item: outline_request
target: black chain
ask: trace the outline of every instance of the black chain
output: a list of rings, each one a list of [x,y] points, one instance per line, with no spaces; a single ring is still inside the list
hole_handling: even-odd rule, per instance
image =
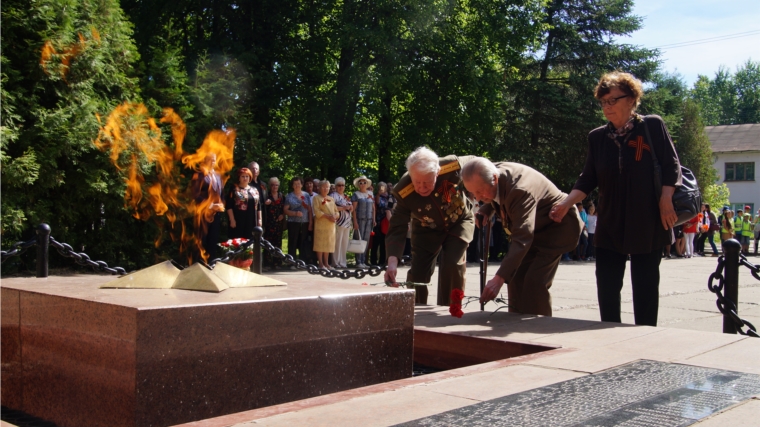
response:
[[[298,269],[305,270],[310,274],[317,275],[328,278],[334,278],[347,279],[352,278],[361,279],[367,276],[376,277],[386,270],[388,266],[373,266],[365,269],[345,270],[340,270],[320,269],[317,265],[307,264],[302,260],[297,260],[291,255],[284,252],[262,237],[260,240],[263,250],[273,257],[282,260],[285,265],[290,266],[294,266]],[[218,262],[224,262],[228,261],[237,255],[243,252],[254,243],[254,239],[250,239],[241,245],[239,249],[229,252],[223,257],[212,260],[209,264],[213,266]],[[399,260],[399,266],[409,265],[410,257],[406,256]]]
[[[11,248],[7,251],[0,251],[0,263],[4,262],[8,259],[12,257],[19,256],[25,252],[29,248],[36,245],[37,243],[36,239],[34,239],[24,242],[17,242],[13,244]]]
[[[735,303],[727,298],[721,293],[724,288],[724,279],[723,272],[725,268],[725,260],[723,255],[718,258],[718,265],[714,273],[711,274],[708,281],[708,289],[716,295],[717,299],[716,303],[719,310],[724,316],[728,316],[735,325],[738,332],[742,335],[754,337],[760,337],[754,325],[748,321],[739,317],[737,313],[737,308]],[[745,256],[740,254],[740,265],[744,265],[750,268],[753,276],[759,280],[760,265],[753,265],[747,261]],[[717,279],[718,281],[717,285],[712,283]],[[746,325],[747,331],[742,330]]]
[[[91,267],[95,270],[101,272],[107,272],[113,274],[123,275],[127,274],[124,268],[120,267],[109,267],[107,263],[103,261],[97,261],[91,260],[89,256],[85,253],[75,252],[69,244],[57,242],[52,236],[49,239],[50,245],[57,250],[59,254],[65,257],[74,259],[77,264]]]

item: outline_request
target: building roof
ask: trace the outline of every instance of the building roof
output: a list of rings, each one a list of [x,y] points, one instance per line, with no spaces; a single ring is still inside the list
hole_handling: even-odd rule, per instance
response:
[[[708,126],[704,128],[711,143],[714,152],[733,152],[760,151],[760,124],[742,124],[738,125]]]

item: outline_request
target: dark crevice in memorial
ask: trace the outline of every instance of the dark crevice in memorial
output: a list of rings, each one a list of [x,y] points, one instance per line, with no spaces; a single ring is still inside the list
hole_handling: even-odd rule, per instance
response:
[[[59,427],[52,422],[41,419],[17,410],[10,409],[3,406],[0,410],[0,420],[12,424],[17,427]]]
[[[420,366],[424,374],[460,368],[522,356],[556,349],[556,346],[545,346],[536,344],[460,335],[455,333],[435,332],[422,329],[414,329],[414,355],[413,359],[415,367]],[[419,374],[415,371],[414,376],[421,375]]]

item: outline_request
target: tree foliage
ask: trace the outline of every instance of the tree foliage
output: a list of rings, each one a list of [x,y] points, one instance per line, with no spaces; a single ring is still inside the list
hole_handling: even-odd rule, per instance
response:
[[[700,105],[705,124],[709,126],[751,123],[760,123],[760,61],[749,60],[744,64],[739,66],[733,75],[724,67],[720,67],[713,79],[703,75],[699,76],[691,91],[691,97]]]

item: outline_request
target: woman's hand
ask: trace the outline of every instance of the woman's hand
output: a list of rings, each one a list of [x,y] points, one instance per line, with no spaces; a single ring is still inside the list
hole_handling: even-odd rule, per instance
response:
[[[672,228],[679,217],[675,212],[673,205],[672,198],[675,188],[671,186],[662,186],[662,193],[659,203],[662,226],[667,230]]]
[[[236,221],[232,218],[230,218],[229,223],[229,227],[234,229],[235,227],[236,229]]]
[[[554,206],[551,210],[549,215],[552,220],[556,222],[561,222],[569,210],[570,206],[568,206],[563,202]]]
[[[303,217],[303,213],[299,211],[295,212],[295,217]]]
[[[271,199],[267,199],[265,202],[266,205],[271,205],[272,202]]]
[[[284,215],[282,214],[280,214],[277,219],[277,222],[281,222],[284,218]]]

